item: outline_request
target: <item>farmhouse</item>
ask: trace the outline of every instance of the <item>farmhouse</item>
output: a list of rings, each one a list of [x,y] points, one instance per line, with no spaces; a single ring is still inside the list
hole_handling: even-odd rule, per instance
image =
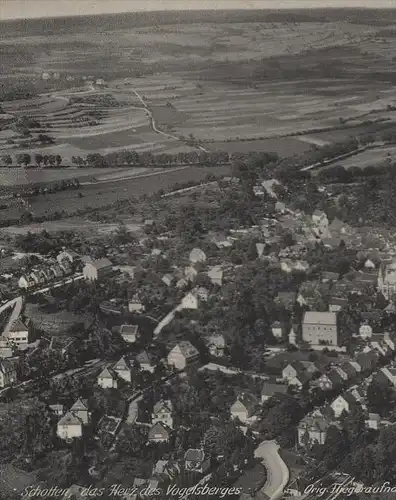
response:
[[[69,412],[59,420],[57,426],[57,433],[58,437],[64,440],[68,440],[81,437],[83,432],[83,424],[81,420],[70,412]]]
[[[104,277],[112,272],[113,267],[111,262],[106,258],[102,258],[104,259],[95,260],[86,264],[83,269],[83,274],[85,279],[91,281],[96,281],[96,280]]]
[[[199,356],[198,350],[188,341],[183,341],[179,343],[169,352],[167,360],[169,365],[174,367],[176,369],[181,370],[194,363],[198,360]]]

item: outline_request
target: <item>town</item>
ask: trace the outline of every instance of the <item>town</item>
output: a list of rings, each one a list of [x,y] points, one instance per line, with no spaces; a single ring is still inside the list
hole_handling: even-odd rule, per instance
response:
[[[370,465],[377,451],[391,453],[395,431],[396,356],[396,243],[390,231],[351,225],[335,217],[331,220],[324,209],[298,209],[290,186],[265,174],[265,155],[247,162],[247,170],[237,164],[232,175],[168,199],[153,198],[138,231],[130,231],[121,224],[115,232],[86,241],[73,232],[31,233],[10,238],[2,247],[1,303],[1,425],[2,489],[12,498],[29,488],[64,488],[64,498],[83,498],[87,485],[111,499],[111,485],[120,485],[123,500],[139,499],[149,487],[161,499],[169,486],[188,492],[183,498],[195,498],[193,485],[234,488],[226,498],[316,498],[312,482],[331,485],[340,473],[345,485],[370,485],[373,480],[387,480],[386,469],[382,464]],[[233,200],[220,219],[193,206],[198,194],[200,200]],[[306,189],[329,200],[333,198],[329,185],[303,181]],[[172,203],[179,201],[178,211],[167,213],[163,205]],[[234,205],[249,205],[249,215]]]

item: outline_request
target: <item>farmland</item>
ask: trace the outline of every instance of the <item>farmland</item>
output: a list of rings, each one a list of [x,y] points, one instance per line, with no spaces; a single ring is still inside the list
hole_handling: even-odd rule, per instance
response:
[[[395,162],[396,154],[396,146],[385,146],[372,149],[368,150],[335,163],[331,166],[342,166],[347,169],[354,167],[365,168],[369,166],[374,166],[385,162],[390,160]]]

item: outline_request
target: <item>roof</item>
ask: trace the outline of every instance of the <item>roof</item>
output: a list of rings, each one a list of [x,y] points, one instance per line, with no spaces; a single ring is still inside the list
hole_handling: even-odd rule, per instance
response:
[[[189,256],[189,260],[192,262],[197,262],[206,260],[206,254],[202,250],[198,248],[194,248],[190,253]]]
[[[343,383],[343,379],[339,373],[334,369],[333,369],[329,371],[327,375],[333,385],[340,385]]]
[[[201,449],[192,449],[192,448],[187,450],[184,456],[184,460],[187,461],[195,462],[199,463],[203,462],[205,458],[205,454],[203,450]]]
[[[263,396],[267,396],[271,397],[276,394],[283,394],[287,393],[287,387],[284,385],[279,384],[265,383],[263,387],[262,386],[261,395]]]
[[[138,325],[133,325],[125,324],[120,327],[120,331],[121,335],[125,335],[136,336],[138,331]]]
[[[143,351],[137,355],[135,359],[140,364],[152,364],[148,353],[146,352],[148,351]]]
[[[76,416],[73,413],[69,412],[68,411],[58,422],[58,426],[61,425],[82,425],[82,421]]]
[[[109,259],[105,258],[101,258],[103,259],[94,260],[88,263],[88,264],[93,266],[94,267],[98,270],[100,269],[104,269],[110,267],[112,267],[112,264]]]
[[[343,306],[348,304],[348,300],[346,298],[336,297],[332,297],[329,302],[332,305],[336,305]]]
[[[153,414],[155,414],[162,410],[163,409],[167,410],[171,412],[173,408],[171,401],[167,400],[160,400],[154,405],[153,410]]]
[[[199,353],[197,349],[188,341],[182,341],[177,344],[172,350],[178,347],[185,358],[191,358],[197,356]]]
[[[79,255],[78,253],[73,250],[67,249],[63,249],[62,252],[59,253],[59,255],[61,255],[65,253],[66,253],[72,257],[78,257]]]
[[[88,410],[88,408],[87,401],[80,398],[78,398],[76,402],[73,405],[70,410],[72,411],[87,410]]]
[[[304,315],[303,323],[306,324],[332,325],[337,325],[337,317],[335,313],[329,312],[306,311]]]
[[[125,358],[123,357],[121,357],[113,367],[114,370],[129,370],[129,364]]]
[[[236,403],[237,401],[241,402],[246,408],[249,412],[253,410],[254,408],[258,403],[258,401],[256,397],[252,394],[248,392],[245,392],[238,396]]]
[[[154,433],[165,433],[169,434],[170,433],[170,429],[166,425],[161,422],[157,422],[150,428],[149,433],[149,434]]]
[[[0,371],[3,373],[8,373],[15,370],[15,365],[14,367],[13,363],[6,359],[0,359]]]
[[[101,373],[99,374],[98,378],[113,379],[114,379],[114,377],[110,371],[108,367],[105,367]]]
[[[378,273],[371,273],[359,271],[355,273],[355,280],[367,283],[372,283],[376,284],[378,280]]]
[[[331,424],[328,420],[318,416],[314,417],[312,416],[308,416],[303,419],[300,422],[298,426],[301,430],[301,428],[309,430],[318,430],[323,432],[326,431]]]
[[[324,271],[322,274],[322,279],[337,280],[339,279],[339,273],[327,271]]]
[[[27,326],[19,319],[17,319],[17,320],[13,322],[9,330],[9,332],[13,332],[26,331],[28,330]]]

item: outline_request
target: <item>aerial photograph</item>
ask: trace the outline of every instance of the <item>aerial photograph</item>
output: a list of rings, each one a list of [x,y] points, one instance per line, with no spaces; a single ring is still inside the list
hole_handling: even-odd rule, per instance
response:
[[[396,0],[0,0],[0,500],[42,499],[79,500],[396,500]]]

